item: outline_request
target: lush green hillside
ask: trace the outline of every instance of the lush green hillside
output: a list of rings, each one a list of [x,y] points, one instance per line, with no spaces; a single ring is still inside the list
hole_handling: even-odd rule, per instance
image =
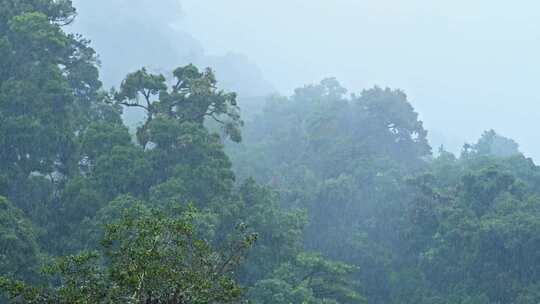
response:
[[[403,91],[376,87],[351,95],[333,78],[297,89],[291,97],[269,96],[262,111],[249,106],[244,121],[240,115],[242,106],[235,93],[221,90],[213,71],[194,66],[172,67],[171,80],[142,68],[126,76],[119,89],[105,90],[99,80],[98,57],[84,37],[68,34],[63,30],[77,15],[69,0],[0,0],[0,279],[1,303],[253,303],[257,304],[404,303],[486,304],[491,303],[538,304],[540,295],[540,168],[520,153],[515,142],[489,130],[476,143],[465,145],[459,157],[440,149],[435,157],[427,140],[427,132]],[[121,119],[123,109],[138,108],[146,118],[133,135]]]

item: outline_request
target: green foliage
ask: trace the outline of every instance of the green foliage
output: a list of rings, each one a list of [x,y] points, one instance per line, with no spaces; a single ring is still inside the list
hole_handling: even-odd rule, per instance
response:
[[[355,283],[350,279],[349,275],[355,271],[355,267],[342,263],[325,260],[320,254],[306,253],[302,253],[291,263],[286,263],[277,269],[271,277],[271,278],[259,281],[250,292],[252,298],[254,303],[327,303],[366,303],[364,298],[354,291]]]
[[[363,92],[360,96],[353,95],[348,99],[344,94],[345,90],[336,80],[328,79],[317,85],[308,86],[296,90],[294,95],[289,98],[273,97],[268,100],[262,114],[246,125],[244,146],[233,147],[233,161],[239,169],[239,173],[244,176],[244,168],[259,168],[261,172],[249,172],[256,177],[280,186],[289,184],[288,175],[283,173],[305,167],[313,171],[316,176],[322,178],[335,178],[342,174],[349,173],[359,166],[358,162],[386,158],[408,168],[415,168],[424,164],[423,158],[430,155],[430,148],[426,138],[427,134],[412,107],[408,102],[404,93],[387,89],[374,88]],[[247,161],[259,162],[260,151],[264,153],[265,163],[252,165]]]
[[[13,18],[9,23],[9,30],[4,38],[9,46],[8,53],[15,54],[5,59],[9,64],[6,74],[0,81],[0,112],[3,118],[0,127],[2,142],[1,158],[3,166],[13,170],[25,176],[34,171],[49,173],[54,170],[55,162],[69,157],[69,153],[73,151],[74,141],[71,132],[72,128],[69,119],[55,119],[53,115],[62,115],[67,117],[74,100],[66,79],[59,65],[63,63],[64,59],[61,55],[64,49],[68,48],[69,39],[61,31],[57,25],[50,24],[46,16],[40,13],[28,13]]]
[[[27,0],[23,1],[15,0],[1,0],[0,5],[3,9],[0,15],[0,21],[3,25],[10,20],[13,16],[17,16],[29,12],[39,12],[45,15],[49,21],[55,23],[66,24],[71,21],[75,14],[75,9],[71,6],[71,1],[67,0],[49,1],[51,0]]]
[[[147,116],[146,122],[137,131],[137,139],[144,148],[149,143],[156,144],[162,148],[169,148],[176,143],[177,138],[163,138],[159,129],[165,127],[169,130],[174,127],[178,128],[184,123],[194,123],[202,126],[206,117],[210,118],[222,125],[226,135],[230,136],[233,141],[240,141],[238,128],[242,123],[239,117],[235,93],[226,93],[216,88],[217,81],[211,69],[201,72],[193,65],[188,65],[174,70],[174,84],[169,89],[164,76],[148,73],[144,68],[127,76],[122,83],[120,91],[115,94],[115,98],[118,104],[130,107],[143,108]],[[160,118],[162,122],[157,124],[153,123],[153,118]],[[170,119],[174,122],[166,122]]]
[[[38,246],[36,233],[33,228],[31,222],[24,216],[23,212],[15,207],[3,197],[0,196],[0,275],[14,277],[21,279],[35,280],[37,272],[36,267],[40,261],[40,250]]]
[[[63,26],[72,22],[76,12],[69,0],[0,0],[0,288],[14,303],[344,303],[437,303],[441,304],[538,303],[540,291],[540,168],[519,152],[517,143],[490,130],[483,133],[477,143],[465,145],[459,158],[441,148],[434,159],[423,124],[403,91],[375,87],[350,96],[334,77],[296,89],[291,97],[270,96],[262,112],[254,115],[243,129],[235,94],[219,90],[213,71],[189,65],[175,69],[170,79],[143,69],[127,75],[118,90],[102,91],[97,68],[97,56],[85,38],[64,33]],[[123,106],[144,109],[145,119],[133,135],[120,119]],[[36,271],[45,263],[46,277]]]
[[[404,180],[407,175],[419,172],[426,167],[431,151],[426,138],[427,133],[404,93],[397,90],[375,88],[363,91],[360,95],[345,96],[347,91],[334,79],[325,79],[318,84],[296,89],[294,95],[288,98],[276,96],[269,98],[262,113],[246,124],[243,144],[236,146],[228,146],[236,172],[241,178],[250,176],[277,189],[284,207],[307,209],[308,224],[303,234],[304,247],[310,250],[322,252],[324,256],[360,266],[363,272],[355,274],[356,279],[362,279],[362,293],[388,303],[391,286],[390,274],[394,252],[401,250],[401,236],[395,232],[401,228],[408,190]]]
[[[419,266],[425,274],[427,287],[446,298],[459,295],[465,298],[470,297],[469,303],[512,303],[525,298],[528,291],[522,291],[525,286],[538,280],[536,267],[533,260],[537,259],[536,248],[540,244],[535,236],[540,226],[539,200],[537,194],[529,187],[531,180],[520,180],[517,176],[536,176],[522,171],[523,165],[509,167],[495,158],[489,160],[479,157],[482,161],[481,167],[476,160],[469,158],[453,161],[453,167],[465,166],[457,180],[453,179],[450,183],[437,184],[430,182],[417,180],[416,184],[420,191],[409,213],[415,226],[408,236],[411,241],[423,239],[413,243],[420,262]],[[445,171],[438,171],[430,180],[436,180]],[[471,300],[478,293],[482,294],[482,300]],[[538,171],[538,167],[528,167],[529,170]],[[521,158],[521,163],[527,163],[527,159]]]
[[[538,167],[520,154],[514,141],[500,136],[493,131],[485,132],[477,144],[467,146],[459,159],[441,148],[438,158],[431,159],[425,130],[402,91],[375,88],[347,98],[345,92],[333,78],[319,84],[297,89],[291,98],[274,97],[268,100],[263,112],[246,125],[244,141],[240,146],[228,146],[237,172],[241,177],[251,176],[276,188],[284,206],[305,208],[308,212],[309,223],[303,237],[305,249],[322,252],[326,256],[360,267],[361,271],[352,276],[361,283],[356,289],[372,303],[514,303],[519,296],[526,297],[523,287],[537,281],[534,258],[538,198]],[[298,289],[274,277],[267,277],[249,294],[263,302],[311,302],[314,294],[308,290]]]
[[[81,37],[67,34],[62,30],[62,25],[70,23],[76,12],[69,1],[35,0],[25,0],[21,1],[3,0],[0,4],[2,10],[0,17],[0,99],[0,175],[9,176],[3,180],[2,193],[34,220],[37,213],[41,213],[45,210],[36,209],[37,204],[45,206],[53,200],[57,187],[61,187],[66,177],[74,173],[78,160],[78,135],[88,124],[91,119],[99,116],[118,117],[117,113],[108,110],[98,99],[98,91],[102,85],[98,79],[97,60],[94,51],[88,46],[88,42]],[[38,180],[40,191],[33,191]],[[49,189],[49,193],[43,193],[45,188]]]
[[[96,161],[95,167],[92,173],[91,177],[95,182],[97,187],[108,199],[112,199],[120,194],[125,194],[129,193],[137,195],[143,194],[150,185],[149,179],[153,176],[152,171],[151,163],[145,158],[144,153],[139,147],[127,146],[115,146],[110,153],[100,156]]]
[[[258,234],[258,240],[257,245],[250,251],[247,261],[238,272],[240,281],[247,285],[251,285],[260,280],[280,266],[284,262],[294,259],[302,250],[302,233],[305,227],[307,220],[305,213],[300,210],[284,210],[278,205],[278,201],[275,194],[270,189],[257,185],[254,180],[247,180],[240,186],[239,193],[242,202],[241,209],[235,217],[242,220],[250,229]]]
[[[222,146],[225,136],[238,143],[241,139],[239,109],[236,103],[236,94],[219,90],[213,72],[209,69],[202,71],[191,65],[174,69],[172,86],[163,76],[150,73],[144,69],[128,75],[118,91],[100,92],[96,55],[83,37],[65,34],[61,26],[71,22],[76,14],[70,1],[36,0],[0,0],[0,193],[10,199],[15,206],[5,202],[4,214],[0,212],[0,236],[4,241],[0,266],[0,287],[14,302],[37,303],[207,303],[212,302],[227,303],[239,300],[243,290],[238,283],[252,286],[295,261],[303,253],[302,235],[308,218],[304,211],[283,209],[273,191],[250,180],[236,187],[232,165]],[[133,140],[120,118],[122,106],[144,108],[147,117]],[[48,281],[36,273],[42,261],[41,252],[46,256],[65,256],[47,267]],[[303,288],[317,298],[323,287],[304,284]],[[261,243],[244,259],[245,252],[253,243],[257,234]],[[340,89],[328,80],[329,96],[339,95]],[[345,281],[339,281],[334,286],[346,288]],[[201,211],[191,210],[191,204],[199,207]],[[319,267],[314,264],[294,267]],[[213,133],[217,126],[222,134]],[[341,273],[327,270],[328,275]],[[103,248],[98,244],[103,237]]]
[[[185,213],[182,217],[174,218],[166,216],[162,213],[138,205],[131,208],[140,209],[128,211],[120,220],[107,226],[104,239],[102,253],[85,253],[64,258],[48,269],[48,273],[60,275],[60,285],[41,288],[29,287],[20,282],[3,279],[0,285],[12,299],[18,298],[27,303],[104,303],[108,302],[121,303],[231,303],[240,296],[240,289],[232,278],[231,273],[244,254],[256,239],[255,235],[241,235],[234,244],[230,244],[230,251],[216,252],[203,240],[196,239],[192,222],[192,211]]]
[[[476,144],[472,145],[466,144],[463,152],[466,157],[469,154],[473,153],[477,155],[489,156],[502,157],[509,157],[522,154],[519,151],[519,146],[514,140],[498,135],[494,130],[490,130],[484,132],[481,137]]]
[[[99,121],[100,122],[95,122],[89,125],[82,135],[80,140],[81,142],[81,151],[84,156],[88,157],[87,162],[96,161],[98,157],[112,152],[113,148],[116,146],[129,146],[132,141],[127,128],[122,125],[116,125],[111,123]]]

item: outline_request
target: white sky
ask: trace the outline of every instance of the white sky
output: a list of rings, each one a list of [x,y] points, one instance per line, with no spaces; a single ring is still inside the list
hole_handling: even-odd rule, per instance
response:
[[[207,52],[219,54],[226,50],[244,53],[260,66],[267,79],[284,93],[305,83],[317,81],[326,76],[335,76],[354,92],[377,84],[405,90],[430,131],[456,148],[465,140],[474,141],[483,130],[490,128],[519,142],[525,153],[540,160],[540,144],[536,129],[540,129],[540,97],[536,86],[540,78],[540,1],[500,1],[448,0],[442,1],[400,0],[274,0],[270,1],[240,0],[184,0],[182,27],[200,41]]]
[[[515,139],[524,153],[540,161],[540,94],[537,89],[540,77],[540,2],[528,0],[509,1],[489,0],[268,0],[73,0],[79,9],[78,30],[92,39],[104,62],[104,72],[117,78],[126,73],[113,64],[124,59],[118,49],[123,45],[129,53],[132,66],[146,65],[146,58],[156,64],[170,64],[171,52],[199,44],[206,54],[221,55],[231,52],[244,54],[259,66],[265,78],[283,94],[290,94],[294,88],[331,76],[336,77],[353,93],[376,85],[404,89],[430,132],[434,151],[440,143],[457,152],[465,140],[471,142],[477,139],[483,130],[492,128],[502,135]],[[132,40],[142,41],[134,46]]]

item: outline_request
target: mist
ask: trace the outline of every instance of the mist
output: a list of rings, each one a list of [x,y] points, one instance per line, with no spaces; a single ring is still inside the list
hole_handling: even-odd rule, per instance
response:
[[[239,0],[0,0],[0,303],[101,303],[404,304],[540,304],[540,177],[540,147],[532,127],[540,117],[536,89],[540,25],[536,3],[468,2],[313,0],[278,0],[270,2]]]
[[[516,140],[525,154],[536,159],[540,158],[540,148],[531,125],[540,118],[540,101],[535,89],[539,63],[538,59],[540,24],[535,15],[538,5],[531,1],[525,1],[516,6],[506,2],[481,2],[455,1],[444,3],[425,1],[357,1],[349,0],[325,1],[279,0],[264,4],[246,0],[224,1],[219,0],[201,1],[192,0],[172,1],[119,1],[80,1],[74,1],[80,14],[74,29],[94,40],[94,45],[101,57],[108,84],[117,84],[126,71],[137,69],[142,63],[159,68],[190,62],[214,67],[225,87],[239,91],[240,95],[261,96],[277,91],[285,95],[291,94],[293,89],[304,84],[317,82],[326,77],[335,77],[354,93],[375,85],[403,89],[427,127],[432,146],[444,145],[450,151],[459,152],[464,143],[474,141],[485,130],[493,128],[499,133]]]
[[[179,22],[186,16],[179,1],[173,0],[160,1],[160,5],[156,6],[156,1],[125,1],[121,0],[107,1],[103,0],[93,1],[82,1],[78,0],[73,2],[78,8],[79,15],[71,30],[84,36],[93,41],[92,46],[99,52],[103,73],[103,79],[106,86],[118,86],[126,73],[131,72],[144,66],[152,70],[166,72],[173,67],[191,63],[203,66],[211,66],[216,72],[222,86],[228,89],[236,91],[243,96],[248,97],[267,95],[274,92],[274,88],[265,80],[259,68],[243,53],[224,50],[215,54],[207,52],[199,40],[179,26]]]

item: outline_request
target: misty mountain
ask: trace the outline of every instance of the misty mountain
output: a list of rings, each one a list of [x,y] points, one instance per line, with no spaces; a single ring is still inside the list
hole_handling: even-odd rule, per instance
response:
[[[99,0],[93,1],[75,0],[74,4],[77,8],[79,16],[71,28],[73,32],[80,33],[92,41],[92,45],[99,54],[103,70],[102,77],[106,86],[118,86],[122,78],[126,74],[144,66],[152,70],[168,72],[167,68],[191,63],[204,67],[208,66],[215,70],[222,87],[237,92],[240,97],[264,96],[274,91],[273,87],[266,79],[256,64],[243,54],[230,52],[225,50],[222,55],[208,55],[199,41],[181,29],[180,20],[184,17],[180,1],[172,0],[159,1],[159,7],[156,1],[144,0]]]

